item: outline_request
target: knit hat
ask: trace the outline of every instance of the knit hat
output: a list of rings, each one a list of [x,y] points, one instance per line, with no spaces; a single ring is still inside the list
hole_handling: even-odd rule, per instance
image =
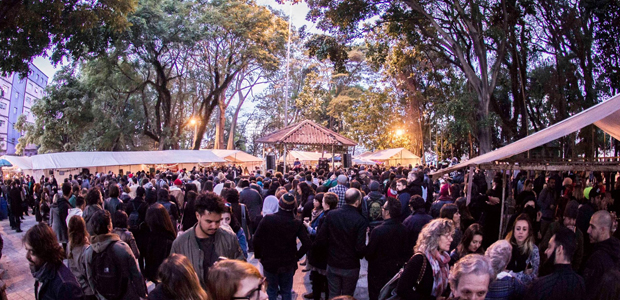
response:
[[[572,200],[567,203],[567,204],[564,211],[564,217],[567,218],[577,219],[579,204],[576,200]]]
[[[181,181],[178,177],[174,182],[174,185],[179,185],[179,186],[183,184],[182,179]]]
[[[572,185],[573,183],[572,179],[569,177],[565,177],[563,181],[562,186],[564,186],[564,187]]]
[[[589,196],[591,189],[592,191],[592,187],[586,187],[584,190],[584,197],[589,200],[590,198],[590,194]]]
[[[370,190],[373,191],[378,191],[380,187],[380,186],[379,182],[375,181],[372,181],[369,186]]]
[[[343,175],[339,175],[337,178],[337,182],[341,184],[346,184],[347,182],[347,176]]]
[[[281,210],[288,211],[293,211],[296,205],[295,199],[294,195],[290,193],[285,193],[287,194],[282,195],[279,201],[278,205]]]

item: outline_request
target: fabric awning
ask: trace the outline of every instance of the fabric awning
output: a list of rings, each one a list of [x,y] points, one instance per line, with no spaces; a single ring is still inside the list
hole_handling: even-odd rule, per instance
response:
[[[53,153],[32,156],[32,169],[58,169],[115,166],[137,165],[144,164],[165,164],[188,163],[225,163],[226,161],[208,150],[204,151],[188,150],[169,150],[165,151],[138,151],[116,152],[75,152]]]
[[[408,150],[404,148],[394,148],[392,149],[386,149],[377,151],[371,154],[365,155],[361,158],[368,160],[376,160],[383,161],[393,159],[420,159],[420,157],[412,153]]]
[[[18,168],[24,170],[31,170],[32,168],[32,161],[31,157],[23,156],[19,156],[5,155],[1,157],[7,160],[8,161],[12,164],[14,168]]]
[[[458,164],[451,167],[439,170],[430,175],[439,175],[470,166],[493,162],[513,156],[527,151],[577,131],[593,123],[602,130],[616,139],[620,140],[620,93],[605,101],[598,104],[568,118],[508,145]]]
[[[255,156],[249,154],[240,150],[225,150],[213,149],[211,150],[207,150],[212,152],[219,157],[229,162],[234,163],[250,163],[254,162],[258,163],[262,163],[264,161],[262,159]],[[204,149],[200,151],[205,151]]]

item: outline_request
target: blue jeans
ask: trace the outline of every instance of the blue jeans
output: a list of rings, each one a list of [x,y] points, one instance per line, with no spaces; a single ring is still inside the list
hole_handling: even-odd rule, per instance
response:
[[[360,269],[344,269],[334,268],[327,265],[327,277],[329,292],[329,296],[333,298],[334,297],[342,295],[346,295],[353,296],[354,294],[359,276]]]
[[[291,270],[286,272],[274,273],[269,272],[264,269],[264,274],[266,278],[267,284],[267,293],[270,300],[276,300],[279,292],[282,296],[282,300],[292,300],[292,294],[293,280],[295,272],[295,268]]]

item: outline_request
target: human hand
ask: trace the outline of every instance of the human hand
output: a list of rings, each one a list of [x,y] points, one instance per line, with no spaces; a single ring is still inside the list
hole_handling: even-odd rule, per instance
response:
[[[499,204],[500,200],[499,198],[495,197],[493,197],[489,196],[488,199],[489,200],[485,202],[490,205],[495,205]]]
[[[576,232],[576,226],[574,225],[568,225],[567,228],[574,232]]]

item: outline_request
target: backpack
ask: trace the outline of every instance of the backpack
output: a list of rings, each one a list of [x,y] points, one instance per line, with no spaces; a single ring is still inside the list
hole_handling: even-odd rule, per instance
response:
[[[128,218],[128,223],[130,231],[137,231],[139,228],[141,222],[140,220],[139,211],[140,205],[137,209],[135,206],[135,202],[132,202],[132,205],[133,209]]]
[[[243,204],[239,203],[241,207],[241,225],[244,231],[246,236],[249,240],[250,236],[248,225],[246,213],[246,208],[245,204]]]
[[[109,300],[120,299],[125,295],[128,287],[128,278],[122,274],[122,267],[117,260],[114,251],[114,246],[117,241],[116,241],[109,244],[104,251],[99,253],[93,252],[92,260],[93,272],[93,278],[95,285],[95,290],[104,297]]]
[[[371,222],[376,221],[380,221],[382,218],[382,205],[386,202],[381,200],[384,198],[374,199],[367,197],[368,199],[366,200],[367,204],[369,220]]]

